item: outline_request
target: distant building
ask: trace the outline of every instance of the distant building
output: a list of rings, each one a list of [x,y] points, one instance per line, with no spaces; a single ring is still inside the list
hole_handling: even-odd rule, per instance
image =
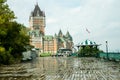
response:
[[[45,19],[45,13],[42,11],[41,10],[38,5],[39,4],[36,4],[34,9],[31,13],[30,17],[29,18],[30,31],[29,32],[30,40],[30,44],[34,46],[36,48],[40,49],[41,52],[44,52],[57,53],[58,49],[62,48],[71,49],[72,51],[73,41],[72,36],[70,34],[68,30],[66,34],[67,35],[63,35],[62,31],[60,29],[59,33],[54,35],[55,36],[49,35],[45,35],[46,20]]]

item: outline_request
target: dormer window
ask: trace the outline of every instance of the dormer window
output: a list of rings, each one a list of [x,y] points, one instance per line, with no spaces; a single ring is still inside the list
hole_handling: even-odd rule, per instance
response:
[[[38,26],[34,26],[34,30],[39,30],[41,28]]]
[[[36,26],[36,30],[40,29],[39,28],[39,26]]]
[[[38,9],[37,12],[37,16],[40,16],[39,13]]]

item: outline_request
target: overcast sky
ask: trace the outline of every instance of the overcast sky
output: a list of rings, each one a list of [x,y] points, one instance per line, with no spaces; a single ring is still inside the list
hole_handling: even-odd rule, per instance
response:
[[[89,39],[96,42],[96,43],[101,44],[100,49],[104,50],[105,52],[106,48],[105,45],[105,41],[109,41],[108,42],[109,51],[120,52],[120,0],[8,0],[7,2],[12,10],[13,10],[17,18],[16,20],[20,23],[24,24],[25,26],[29,27],[29,16],[31,12],[34,8],[37,1],[39,6],[42,11],[45,11],[46,17],[46,22],[45,33],[48,35],[54,35],[54,34],[59,32],[60,28],[65,35],[68,29],[73,38],[74,42],[74,44],[77,44],[82,42],[86,40],[87,39]],[[90,33],[89,34],[86,30],[86,28],[88,29]]]

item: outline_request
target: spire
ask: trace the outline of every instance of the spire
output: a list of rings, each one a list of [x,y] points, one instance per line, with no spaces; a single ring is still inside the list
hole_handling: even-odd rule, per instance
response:
[[[70,36],[69,31],[67,31],[66,36],[67,37],[69,37]]]
[[[31,12],[31,16],[33,17],[38,16],[44,16],[45,18],[45,13],[42,11],[41,10],[39,6],[37,0],[36,3],[34,10]]]
[[[38,0],[36,0],[36,5],[38,5]]]
[[[36,5],[38,5],[38,0],[36,0]]]
[[[56,32],[54,35],[55,36],[57,36]]]
[[[57,38],[57,34],[55,32],[54,37]]]
[[[69,31],[67,31],[66,36],[66,38],[70,40],[71,42],[73,40],[71,35],[70,35]]]
[[[60,28],[60,32],[59,30],[58,36],[62,37],[63,35],[61,30]]]

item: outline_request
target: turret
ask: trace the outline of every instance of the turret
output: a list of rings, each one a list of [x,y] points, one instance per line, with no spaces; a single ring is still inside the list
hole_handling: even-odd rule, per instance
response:
[[[45,35],[45,28],[44,30],[45,26],[45,12],[41,11],[40,6],[39,8],[38,4],[36,4],[34,9],[31,13],[29,19],[30,26],[31,30],[39,30],[39,32],[41,35]]]

